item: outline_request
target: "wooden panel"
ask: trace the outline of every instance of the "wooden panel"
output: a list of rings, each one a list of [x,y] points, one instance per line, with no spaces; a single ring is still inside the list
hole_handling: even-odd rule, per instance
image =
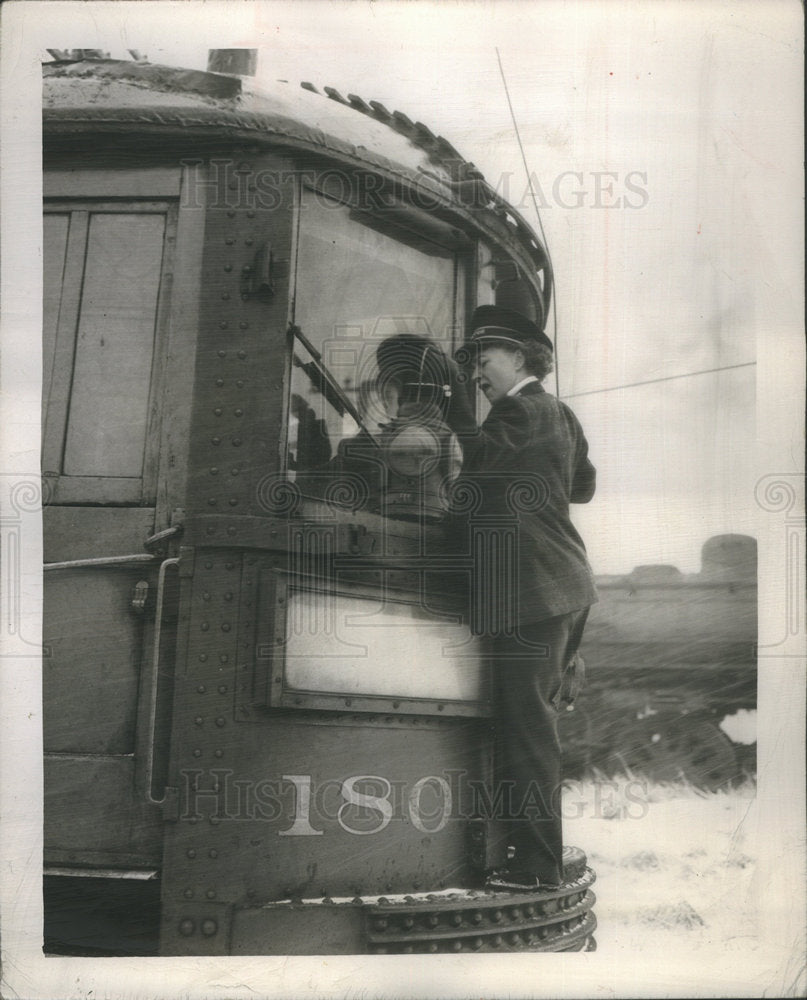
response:
[[[44,563],[79,559],[133,554],[145,551],[144,542],[154,531],[154,508],[129,508],[125,509],[82,507],[46,507],[43,511]]]
[[[47,751],[97,753],[132,753],[135,748],[135,726],[140,670],[142,617],[133,610],[131,602],[135,586],[141,580],[148,582],[154,594],[156,568],[135,566],[126,568],[57,570],[45,573],[43,636],[46,651],[43,660],[43,715],[44,745]]]
[[[88,214],[84,211],[74,211],[71,215],[65,263],[62,275],[62,284],[55,340],[52,370],[47,401],[43,399],[46,410],[43,433],[43,470],[47,473],[59,473],[61,466],[65,424],[69,404],[75,345],[75,331],[80,303],[88,220]]]
[[[66,213],[45,215],[43,222],[43,378],[42,405],[42,421],[44,427],[44,422],[53,370],[56,336],[62,293],[70,216]]]
[[[92,170],[48,170],[43,177],[43,197],[124,197],[128,198],[145,197],[177,197],[179,193],[180,168],[121,169],[116,165],[114,169]]]
[[[50,311],[57,314],[54,350],[46,350],[46,383],[48,362],[53,358],[50,385],[45,384],[43,407],[47,413],[43,445],[43,468],[49,479],[50,503],[139,504],[155,496],[163,382],[165,363],[163,337],[168,321],[177,209],[168,202],[155,200],[118,201],[94,199],[90,201],[49,201],[45,220],[69,216],[70,221],[60,294],[54,287],[52,298],[61,297]],[[97,245],[105,227],[113,230],[119,244],[127,244],[133,220],[137,238],[150,227],[166,227],[152,239],[154,254],[145,253],[149,267],[159,272],[145,290],[153,302],[141,301],[142,274],[128,249],[118,252],[123,264]],[[99,444],[103,455],[85,457],[84,441],[70,441],[65,468],[66,432]],[[101,325],[97,344],[92,344],[92,323],[88,334],[85,315],[89,307]],[[82,374],[92,393],[77,400]],[[102,286],[100,306],[93,301],[91,283]],[[137,338],[139,317],[149,329],[145,337]],[[94,376],[102,379],[101,410]],[[108,371],[97,360],[102,347]],[[134,393],[136,404],[126,406]],[[99,193],[109,194],[101,185]]]
[[[142,478],[105,478],[98,476],[62,476],[52,478],[50,490],[50,502],[64,504],[116,504],[135,505],[142,501],[144,490]]]
[[[127,757],[46,757],[44,765],[45,798],[44,813],[45,863],[129,865],[155,866],[160,860],[161,822],[158,810],[141,802],[134,790],[134,759]]]
[[[142,474],[146,423],[165,224],[163,214],[110,213],[91,216],[73,378],[73,387],[66,439],[63,472],[72,476],[138,477]]]

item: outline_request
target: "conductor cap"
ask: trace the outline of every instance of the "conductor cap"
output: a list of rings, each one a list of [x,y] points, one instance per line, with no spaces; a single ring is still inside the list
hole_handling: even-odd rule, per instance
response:
[[[552,341],[539,328],[537,324],[524,315],[512,309],[493,305],[484,305],[477,308],[472,315],[465,344],[457,354],[478,350],[483,345],[497,343],[508,344],[515,347],[523,347],[529,344],[540,344],[553,351]]]

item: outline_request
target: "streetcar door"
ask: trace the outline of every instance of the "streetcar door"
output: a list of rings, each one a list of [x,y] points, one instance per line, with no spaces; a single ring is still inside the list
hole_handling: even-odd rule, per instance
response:
[[[150,752],[145,722],[160,547],[147,541],[171,528],[174,498],[160,460],[166,432],[161,418],[167,390],[169,290],[174,268],[180,171],[154,170],[136,176],[134,171],[57,171],[46,176],[44,229],[43,410],[44,635],[43,684],[46,873],[152,876],[161,864],[161,815],[143,796],[145,760]]]

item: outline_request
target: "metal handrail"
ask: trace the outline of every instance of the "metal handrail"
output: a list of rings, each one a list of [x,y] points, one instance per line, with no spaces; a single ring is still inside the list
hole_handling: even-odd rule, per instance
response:
[[[180,561],[177,557],[164,560],[159,567],[155,615],[151,681],[149,725],[147,740],[147,756],[145,774],[145,793],[147,802],[158,807],[165,803],[165,789],[161,798],[155,799],[152,794],[152,784],[154,768],[157,704],[163,605],[166,572],[169,567],[178,565]]]
[[[44,564],[43,569],[47,571],[80,568],[97,568],[134,565],[147,565],[153,563],[160,557],[145,553],[127,555],[89,558],[49,563]]]

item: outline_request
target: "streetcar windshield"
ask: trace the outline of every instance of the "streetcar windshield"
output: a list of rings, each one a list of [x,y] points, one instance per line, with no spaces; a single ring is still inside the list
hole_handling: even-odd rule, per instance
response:
[[[383,509],[379,496],[390,488],[384,436],[402,415],[406,379],[381,378],[376,355],[381,344],[438,345],[449,357],[454,345],[461,271],[455,251],[332,199],[318,191],[304,188],[301,196],[294,304],[295,335],[287,446],[287,474],[305,492],[321,495],[335,476],[352,483],[352,506]],[[414,372],[430,386],[415,396],[439,429],[441,392],[440,379]],[[444,446],[450,454],[430,456],[446,478],[457,452],[449,439]],[[417,468],[408,485],[416,487]]]

